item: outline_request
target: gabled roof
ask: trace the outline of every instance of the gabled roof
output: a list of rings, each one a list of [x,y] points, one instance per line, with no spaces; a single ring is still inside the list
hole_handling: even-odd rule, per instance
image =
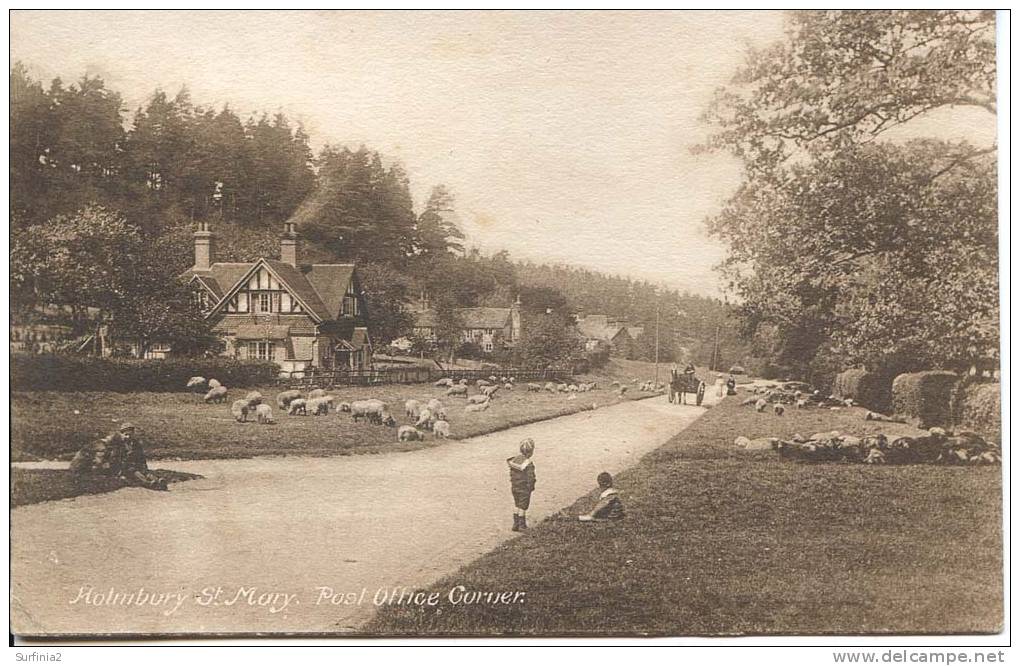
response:
[[[477,329],[478,328],[504,328],[508,323],[511,312],[510,308],[480,307],[474,308],[464,308],[457,310],[463,322],[465,328]]]
[[[334,320],[339,317],[341,304],[355,270],[354,264],[318,264],[295,267],[278,260],[261,258],[256,262],[212,264],[207,271],[188,270],[183,277],[197,279],[217,297],[218,301],[212,312],[218,311],[224,300],[242,288],[258,265],[265,265],[284,287],[290,291],[313,317],[319,321]]]
[[[587,338],[606,341],[612,341],[622,333],[629,335],[626,326],[622,326],[618,324],[608,324],[606,315],[591,315],[578,321],[577,326],[578,331]]]

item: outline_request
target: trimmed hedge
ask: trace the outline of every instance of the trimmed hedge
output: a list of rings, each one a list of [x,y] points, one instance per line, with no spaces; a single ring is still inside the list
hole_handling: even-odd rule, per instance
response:
[[[886,375],[867,371],[863,369],[851,369],[842,372],[837,375],[833,386],[836,396],[842,398],[851,398],[856,402],[872,410],[884,413],[888,411],[892,402],[892,378]]]
[[[184,391],[189,378],[195,376],[218,379],[225,387],[238,388],[269,384],[275,381],[280,370],[276,364],[264,361],[242,361],[224,357],[153,359],[119,359],[53,354],[36,355],[28,354],[14,354],[11,358],[11,375],[12,389],[19,391],[99,391],[128,392],[139,391],[172,392]]]
[[[952,405],[954,392],[960,379],[956,374],[944,371],[927,371],[897,375],[892,385],[893,412],[897,415],[901,416],[921,428],[927,428],[935,426],[951,426],[953,420]]]
[[[969,383],[960,386],[954,397],[954,407],[953,411],[955,423],[962,428],[973,430],[989,441],[997,442],[1001,440],[1001,385],[997,383]]]

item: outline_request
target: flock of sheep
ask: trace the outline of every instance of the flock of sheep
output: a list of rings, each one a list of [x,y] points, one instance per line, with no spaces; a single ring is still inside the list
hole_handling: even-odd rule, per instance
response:
[[[814,407],[827,407],[833,410],[852,407],[856,404],[852,399],[840,399],[833,395],[824,396],[808,384],[796,381],[779,384],[771,384],[759,386],[748,389],[753,395],[742,401],[742,405],[753,405],[757,412],[764,412],[771,403],[773,413],[777,416],[782,416],[785,412],[786,406],[791,405],[798,409]]]

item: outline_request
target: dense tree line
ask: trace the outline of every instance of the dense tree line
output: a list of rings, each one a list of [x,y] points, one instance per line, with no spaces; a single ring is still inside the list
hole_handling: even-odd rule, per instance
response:
[[[656,309],[660,314],[662,360],[692,352],[707,363],[705,344],[721,324],[726,348],[732,349],[724,307],[717,301],[657,289],[654,285],[577,269],[515,263],[506,251],[488,255],[464,246],[464,236],[456,223],[454,194],[437,184],[420,210],[416,212],[404,168],[370,149],[327,146],[314,156],[306,133],[282,114],[242,117],[228,106],[216,110],[193,102],[185,89],[172,96],[159,89],[128,117],[120,95],[106,87],[101,78],[87,76],[69,85],[55,79],[47,88],[17,62],[11,70],[10,141],[11,145],[12,295],[15,308],[26,312],[39,303],[68,304],[76,312],[74,326],[84,335],[107,323],[112,335],[151,341],[174,341],[177,349],[195,350],[214,343],[176,278],[193,263],[193,233],[197,220],[210,221],[216,234],[215,255],[219,261],[247,261],[278,254],[281,223],[290,218],[302,235],[302,262],[356,261],[368,299],[376,342],[385,343],[412,331],[412,305],[424,294],[442,322],[436,353],[453,354],[461,342],[457,307],[508,306],[521,296],[528,336],[517,351],[540,363],[565,358],[577,348],[571,320],[576,311],[624,317],[653,332]],[[637,349],[639,357],[653,358],[652,337],[645,335]]]

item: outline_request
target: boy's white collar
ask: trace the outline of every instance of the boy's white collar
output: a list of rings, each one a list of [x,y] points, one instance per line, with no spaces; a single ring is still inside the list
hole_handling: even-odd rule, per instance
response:
[[[617,493],[616,489],[611,487],[603,491],[600,495],[600,499],[603,499],[610,495],[618,494]]]

